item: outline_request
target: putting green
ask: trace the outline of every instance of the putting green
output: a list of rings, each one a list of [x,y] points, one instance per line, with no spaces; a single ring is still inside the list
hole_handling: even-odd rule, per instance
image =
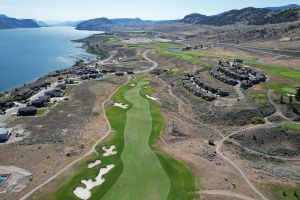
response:
[[[140,82],[133,88],[128,91],[125,95],[126,100],[133,104],[126,114],[126,124],[124,132],[124,149],[121,157],[123,164],[123,172],[111,189],[106,193],[102,199],[107,200],[114,200],[118,199],[127,200],[152,200],[167,199],[171,185],[169,178],[156,155],[149,146],[149,139],[152,129],[152,120],[149,101],[142,97],[140,94],[142,87],[148,83],[146,82]]]

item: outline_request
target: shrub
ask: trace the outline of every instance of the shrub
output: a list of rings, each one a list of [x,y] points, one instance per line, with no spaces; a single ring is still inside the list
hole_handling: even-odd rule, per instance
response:
[[[263,118],[259,117],[254,117],[251,119],[251,123],[254,124],[265,124],[265,120]]]
[[[95,117],[100,115],[100,113],[98,112],[93,112],[92,115],[95,116]]]

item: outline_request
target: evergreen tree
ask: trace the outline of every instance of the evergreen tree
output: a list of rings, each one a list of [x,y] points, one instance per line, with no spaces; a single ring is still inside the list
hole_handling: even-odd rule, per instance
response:
[[[290,104],[293,103],[293,96],[289,96],[289,102]]]
[[[300,101],[300,86],[298,89],[297,87],[297,92],[295,98],[297,101]]]
[[[283,98],[284,98],[282,94],[280,97],[280,104],[283,104],[284,103]]]

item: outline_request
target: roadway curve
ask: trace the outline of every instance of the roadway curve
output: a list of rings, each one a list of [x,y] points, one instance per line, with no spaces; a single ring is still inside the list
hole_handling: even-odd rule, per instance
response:
[[[150,68],[145,70],[141,70],[136,72],[137,74],[146,73],[158,67],[158,63],[155,61],[149,58],[147,54],[154,49],[149,49],[145,51],[142,53],[143,58],[147,61],[152,63],[154,65]]]

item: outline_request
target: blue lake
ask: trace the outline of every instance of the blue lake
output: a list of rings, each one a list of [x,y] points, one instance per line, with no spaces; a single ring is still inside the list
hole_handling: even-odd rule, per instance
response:
[[[82,44],[70,42],[71,40],[80,39],[96,33],[97,32],[85,31],[78,31],[71,27],[46,27],[48,28],[26,29],[20,29],[0,30],[0,92],[19,86],[32,81],[55,70],[71,67],[77,59],[84,57],[96,57],[86,53],[84,49],[80,48]]]

